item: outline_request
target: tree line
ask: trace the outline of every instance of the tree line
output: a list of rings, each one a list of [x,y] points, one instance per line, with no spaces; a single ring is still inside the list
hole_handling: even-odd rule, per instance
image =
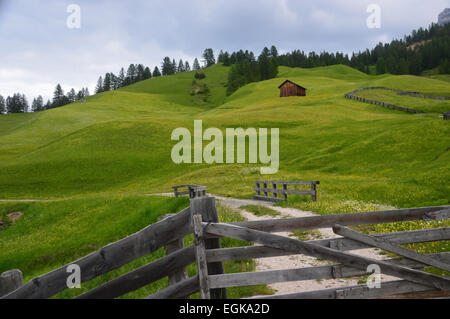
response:
[[[230,66],[227,83],[227,94],[230,95],[240,87],[249,83],[277,77],[279,66],[310,68],[340,64],[347,65],[366,73],[370,74],[372,69],[378,74],[388,73],[397,75],[404,74],[420,75],[423,71],[437,68],[440,73],[445,74],[450,73],[450,24],[443,25],[433,24],[426,29],[420,28],[401,40],[394,40],[386,44],[379,43],[371,50],[367,50],[350,55],[339,52],[333,53],[325,52],[317,53],[313,51],[308,53],[298,50],[279,55],[276,47],[264,48],[257,58],[253,52],[240,50],[232,53],[221,51],[217,57],[217,62],[213,51],[210,47],[203,51],[203,67],[196,57],[191,67],[188,61],[176,60],[166,56],[161,63],[161,70],[156,66],[153,70],[141,64],[130,64],[126,72],[122,67],[117,75],[111,72],[99,77],[95,90],[96,94],[113,90],[155,77],[171,75],[182,72],[187,72],[220,63],[226,66]],[[30,107],[24,94],[16,93],[4,99],[0,94],[0,114],[7,113],[20,113],[32,111],[40,111],[66,105],[88,97],[90,93],[86,87],[77,92],[72,88],[66,95],[58,83],[54,92],[52,101],[48,100],[45,105],[42,96],[34,98]]]
[[[113,73],[107,73],[103,76],[99,77],[95,90],[95,94],[114,90],[142,81],[152,78],[171,75],[182,72],[188,72],[192,70],[197,70],[202,69],[197,58],[194,59],[192,69],[189,62],[180,59],[177,64],[176,60],[166,56],[161,63],[161,69],[156,65],[152,72],[151,69],[141,64],[130,64],[126,71],[122,67],[117,76]]]
[[[421,28],[413,31],[411,35],[406,36],[401,40],[394,40],[386,44],[380,43],[371,50],[367,49],[363,52],[354,53],[350,56],[341,52],[332,53],[326,52],[317,53],[313,51],[308,53],[300,50],[296,50],[279,56],[275,45],[271,49],[265,48],[257,60],[253,52],[240,50],[231,54],[221,51],[218,57],[218,61],[231,68],[229,72],[227,87],[227,95],[231,94],[240,87],[249,83],[269,79],[277,76],[277,66],[311,68],[341,64],[346,65],[368,74],[374,73],[379,74],[389,73],[396,75],[408,74],[419,75],[424,71],[437,68],[440,74],[450,74],[450,24],[444,25],[432,24],[426,29]]]
[[[161,65],[161,70],[156,66],[153,71],[141,64],[130,64],[126,72],[123,66],[117,75],[111,72],[106,73],[104,76],[100,76],[95,87],[95,94],[114,90],[145,80],[155,77],[170,75],[181,72],[187,72],[191,71],[191,67],[188,61],[179,60],[178,65],[173,58],[165,57]],[[44,98],[40,95],[33,100],[30,106],[24,94],[16,93],[5,98],[0,94],[0,114],[11,113],[21,113],[42,111],[70,104],[84,99],[90,95],[88,88],[83,88],[77,93],[73,88],[65,94],[60,84],[57,84],[53,94],[53,99],[44,103]],[[193,62],[192,70],[198,70],[202,68],[196,57]],[[205,61],[204,67],[209,66],[210,60],[208,55],[208,61]],[[204,52],[212,53],[212,49],[208,49]]]
[[[171,75],[182,72],[188,72],[192,70],[197,70],[202,69],[197,58],[194,59],[192,69],[189,62],[181,59],[177,64],[176,60],[166,56],[161,63],[161,69],[156,66],[151,72],[151,69],[141,64],[130,64],[126,71],[122,67],[117,76],[113,73],[107,73],[103,76],[99,77],[95,90],[95,94],[114,90],[142,81],[152,78]]]
[[[450,53],[450,24],[443,26],[436,24],[432,24],[426,29],[421,28],[413,31],[411,35],[406,36],[401,40],[394,40],[389,43],[385,44],[380,43],[371,50],[368,49],[362,52],[354,53],[350,56],[339,52],[335,53],[323,52],[319,54],[313,51],[307,54],[304,51],[296,50],[286,54],[280,55],[278,59],[279,65],[294,67],[310,68],[340,64],[346,65],[365,73],[371,74],[370,67],[374,67],[376,74],[381,74],[388,73],[396,75],[409,74],[416,75],[420,75],[423,71],[438,68],[439,73],[446,74],[450,73],[449,65]]]
[[[227,87],[227,95],[230,95],[239,88],[249,83],[267,80],[276,77],[278,73],[278,51],[275,46],[272,46],[270,50],[265,46],[260,55],[256,58],[253,52],[241,50],[230,54],[226,52],[221,51],[218,56],[218,62],[222,63],[226,66],[231,66],[228,76]]]
[[[38,97],[34,98],[30,106],[28,101],[25,95],[20,93],[15,93],[11,96],[8,96],[6,99],[0,94],[0,114],[9,113],[16,113],[37,112],[47,110],[69,104],[90,96],[88,88],[83,88],[77,92],[73,88],[65,94],[60,84],[58,84],[55,89],[52,101],[48,100],[45,104],[43,98],[40,94]]]

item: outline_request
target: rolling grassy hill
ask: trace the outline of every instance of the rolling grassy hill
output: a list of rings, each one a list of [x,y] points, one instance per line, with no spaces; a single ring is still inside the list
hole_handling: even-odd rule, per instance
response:
[[[40,113],[0,116],[0,198],[55,198],[114,193],[144,193],[168,191],[171,184],[188,181],[208,185],[214,193],[238,196],[250,196],[252,192],[252,181],[262,176],[245,174],[256,165],[175,165],[170,158],[171,148],[175,143],[170,140],[172,129],[179,127],[193,128],[193,119],[202,119],[205,127],[276,127],[280,128],[280,173],[270,178],[320,179],[323,183],[320,193],[343,198],[382,202],[397,206],[404,206],[448,203],[449,194],[448,181],[450,134],[449,124],[435,115],[410,115],[344,99],[343,94],[357,88],[369,86],[385,86],[433,94],[450,92],[450,84],[442,81],[410,76],[369,76],[344,66],[337,66],[312,69],[293,69],[281,67],[278,78],[245,86],[229,97],[225,96],[226,67],[216,65],[206,70],[206,82],[212,88],[211,96],[206,103],[190,95],[193,73],[184,73],[168,77],[152,79],[115,91],[92,96],[85,104],[78,103]],[[307,97],[279,99],[278,88],[280,81],[288,78],[309,88]]]
[[[212,91],[207,100],[191,94],[193,72],[151,79],[118,90],[89,97],[86,103],[77,103],[40,113],[0,115],[0,199],[24,199],[33,198],[56,200],[48,203],[0,203],[0,216],[19,210],[25,212],[24,217],[16,224],[0,232],[0,272],[12,268],[25,268],[27,279],[89,252],[109,242],[139,230],[160,215],[179,210],[188,203],[172,199],[150,198],[142,199],[142,194],[169,192],[171,185],[189,183],[206,185],[213,194],[249,198],[253,193],[254,181],[259,179],[288,180],[321,180],[318,203],[311,203],[308,198],[294,197],[286,204],[324,214],[394,207],[445,205],[450,203],[450,123],[436,114],[413,115],[344,99],[344,94],[359,88],[374,86],[383,86],[424,93],[446,95],[450,90],[450,83],[434,79],[410,76],[370,76],[344,66],[305,69],[280,67],[278,78],[247,85],[227,98],[225,85],[229,69],[220,64],[204,70],[206,77],[204,81]],[[273,176],[261,176],[258,169],[261,165],[209,165],[205,164],[175,165],[171,159],[171,149],[175,143],[169,139],[174,128],[183,127],[193,130],[193,120],[203,120],[204,128],[252,127],[280,128],[280,172]],[[308,88],[308,97],[279,98],[278,85],[287,78]],[[24,235],[28,239],[22,246],[17,243]],[[123,226],[128,226],[114,235],[112,231]],[[113,213],[117,218],[105,218]]]

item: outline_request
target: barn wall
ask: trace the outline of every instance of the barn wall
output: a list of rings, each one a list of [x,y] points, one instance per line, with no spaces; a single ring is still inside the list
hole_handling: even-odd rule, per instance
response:
[[[306,95],[306,91],[302,88],[297,87],[297,94],[300,96],[304,96]]]
[[[281,97],[296,96],[304,96],[306,95],[306,91],[304,89],[300,88],[296,85],[289,82],[286,82],[280,89],[280,95]]]

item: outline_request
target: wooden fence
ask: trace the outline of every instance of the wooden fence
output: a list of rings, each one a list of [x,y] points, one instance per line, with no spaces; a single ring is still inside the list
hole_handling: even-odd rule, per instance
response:
[[[368,275],[368,265],[378,265],[383,273],[397,277],[397,281],[383,282],[380,289],[370,289],[365,285],[299,293],[281,296],[268,296],[267,298],[372,298],[408,293],[439,292],[439,296],[450,291],[450,279],[421,271],[428,264],[448,271],[450,267],[450,252],[424,255],[398,246],[404,244],[450,240],[450,228],[441,228],[392,233],[369,236],[351,230],[344,226],[420,220],[441,220],[450,218],[450,206],[419,208],[286,219],[267,220],[224,224],[219,222],[214,197],[199,197],[191,199],[190,206],[178,214],[165,217],[160,221],[128,237],[109,245],[77,261],[34,279],[20,287],[8,286],[12,291],[5,291],[4,299],[23,298],[48,298],[67,288],[68,266],[75,264],[81,268],[81,281],[85,282],[118,268],[136,259],[153,252],[162,247],[166,247],[166,256],[109,281],[77,297],[81,299],[115,298],[140,288],[165,277],[169,277],[169,286],[147,297],[149,299],[186,298],[199,291],[202,298],[226,299],[226,288],[302,280],[341,278]],[[316,267],[248,273],[225,274],[222,262],[230,260],[243,260],[302,254],[331,261],[335,264]],[[324,228],[332,227],[341,238],[315,240],[304,242],[274,234],[278,232]],[[404,256],[381,261],[355,255],[349,251],[371,247],[375,247]],[[221,249],[219,244],[222,236],[259,244],[261,245]],[[189,234],[194,234],[195,240],[193,246],[183,247],[182,239]],[[194,262],[197,266],[197,274],[189,278],[185,271],[186,267]]]
[[[397,89],[386,87],[366,87],[368,88],[364,88],[353,91],[352,93],[355,93],[360,92],[366,90],[386,90],[395,92],[399,95],[415,97],[427,99],[444,100],[450,100],[450,97],[444,96],[433,95],[425,94],[418,92],[414,92]]]
[[[207,187],[205,186],[190,184],[186,184],[184,185],[171,186],[173,187],[175,197],[177,197],[185,195],[189,195],[190,198],[194,198],[199,197],[206,196]],[[179,189],[184,189],[186,190],[180,192]]]
[[[358,89],[346,94],[344,98],[350,99],[361,102],[366,103],[377,105],[387,108],[394,109],[400,111],[416,114],[423,114],[427,112],[414,109],[404,107],[380,101],[365,98],[354,95],[360,92],[368,90],[387,90],[397,92],[398,95],[404,95],[421,98],[427,99],[444,100],[450,100],[450,97],[431,95],[424,94],[417,92],[413,92],[384,87],[368,87],[366,88]],[[445,120],[445,113],[443,113],[444,118]]]
[[[283,201],[287,201],[288,194],[297,195],[306,195],[311,196],[313,201],[317,201],[317,186],[321,183],[318,181],[296,181],[292,182],[272,181],[255,181],[256,186],[255,188],[256,194],[253,199],[276,202]],[[289,185],[293,186],[298,185],[310,185],[312,190],[288,190]],[[281,185],[282,189],[277,187],[277,185]],[[268,187],[272,184],[272,188]],[[270,197],[269,194],[274,194]],[[283,196],[278,198],[278,195]],[[264,195],[261,194],[264,193]]]

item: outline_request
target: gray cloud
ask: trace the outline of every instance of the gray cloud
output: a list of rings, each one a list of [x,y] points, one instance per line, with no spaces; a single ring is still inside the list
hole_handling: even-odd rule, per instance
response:
[[[159,65],[164,55],[191,60],[207,47],[230,50],[249,49],[258,53],[263,47],[274,44],[282,51],[286,52],[294,49],[340,51],[348,53],[369,48],[378,42],[399,38],[419,27],[425,27],[437,20],[437,14],[450,4],[448,0],[423,1],[419,0],[352,0],[323,0],[319,1],[283,0],[151,0],[120,1],[104,0],[93,1],[29,0],[0,1],[0,36],[2,40],[0,55],[0,94],[9,95],[16,91],[23,92],[30,98],[40,93],[49,99],[56,83],[61,83],[66,90],[73,87],[77,89],[87,85],[91,92],[99,75],[112,71],[117,73],[121,67],[133,63],[143,63],[152,67]],[[382,28],[374,30],[366,28],[366,8],[369,3],[378,3],[382,9]],[[66,28],[66,8],[69,3],[78,3],[82,10],[82,28],[78,30]]]

